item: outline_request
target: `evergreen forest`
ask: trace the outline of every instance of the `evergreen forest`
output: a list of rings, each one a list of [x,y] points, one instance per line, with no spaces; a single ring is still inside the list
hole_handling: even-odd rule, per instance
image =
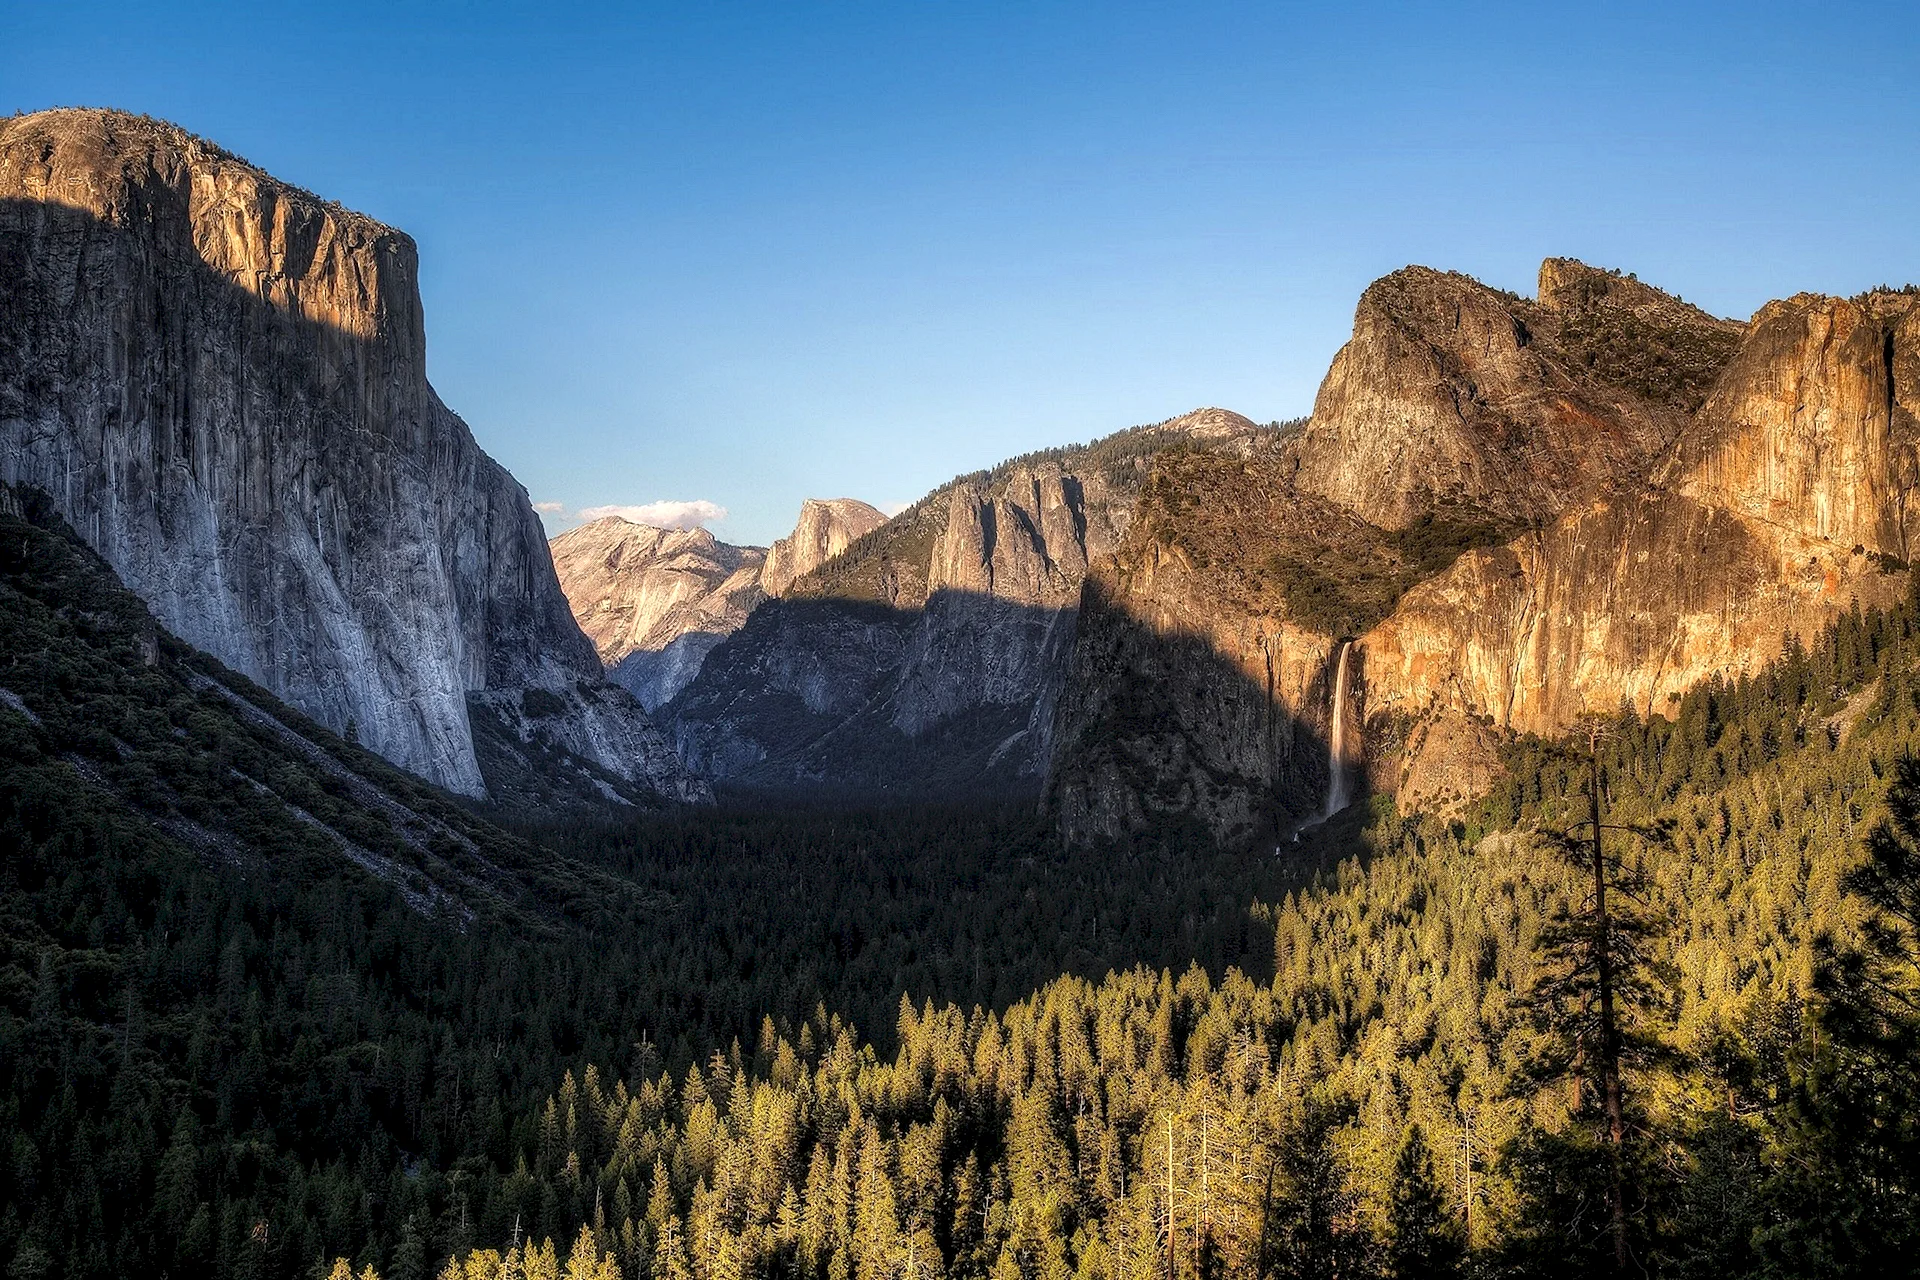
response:
[[[0,1265],[13,1277],[749,1280],[1262,1280],[1281,1277],[1902,1276],[1920,1267],[1920,601],[1848,614],[1753,675],[1694,688],[1666,716],[1597,718],[1563,739],[1510,741],[1494,791],[1452,814],[1401,814],[1377,796],[1278,850],[1214,851],[1179,831],[1132,847],[1068,853],[1028,809],[647,813],[543,823],[472,809],[389,767],[160,631],[92,553],[58,530],[0,516],[0,1173]]]

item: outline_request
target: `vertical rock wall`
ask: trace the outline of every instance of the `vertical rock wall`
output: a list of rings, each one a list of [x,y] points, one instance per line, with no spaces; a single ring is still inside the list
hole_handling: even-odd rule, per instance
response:
[[[469,694],[513,701],[521,689],[545,688],[575,705],[555,726],[612,772],[682,798],[701,794],[631,699],[607,697],[592,649],[573,623],[526,495],[428,386],[414,243],[403,234],[291,187],[172,126],[111,111],[46,112],[0,123],[0,480],[41,489],[170,630],[400,764],[468,795],[485,791],[468,720]]]

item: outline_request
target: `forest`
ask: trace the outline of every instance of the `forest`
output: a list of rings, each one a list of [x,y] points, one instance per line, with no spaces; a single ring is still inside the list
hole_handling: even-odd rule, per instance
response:
[[[1709,682],[1651,720],[1622,712],[1565,739],[1512,741],[1494,792],[1453,816],[1404,815],[1376,796],[1277,856],[1165,845],[1065,855],[1023,810],[669,814],[543,826],[465,810],[308,724],[335,764],[285,749],[233,700],[272,701],[163,635],[83,547],[9,517],[0,531],[0,1128],[0,1262],[11,1276],[622,1277],[632,1280],[1526,1276],[1850,1276],[1911,1274],[1920,1241],[1920,951],[1920,603],[1849,614],[1749,678]],[[445,834],[421,848],[405,819],[352,804],[354,779],[371,780]],[[321,830],[350,830],[367,860],[339,858]]]

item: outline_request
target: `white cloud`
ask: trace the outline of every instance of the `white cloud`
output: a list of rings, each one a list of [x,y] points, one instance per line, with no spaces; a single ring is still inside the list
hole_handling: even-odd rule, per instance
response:
[[[877,505],[877,509],[890,518],[899,514],[907,509],[912,504],[907,502],[885,502]]]
[[[585,522],[614,516],[635,523],[666,529],[693,529],[712,521],[724,520],[728,513],[725,507],[707,500],[664,500],[640,505],[605,505],[581,509],[577,514]]]
[[[562,514],[565,509],[565,503],[557,501],[544,501],[533,503],[533,508],[537,513],[546,514]]]

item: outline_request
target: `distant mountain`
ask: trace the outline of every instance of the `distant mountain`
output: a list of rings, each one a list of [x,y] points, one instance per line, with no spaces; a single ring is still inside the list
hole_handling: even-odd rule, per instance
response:
[[[1209,409],[1077,447],[1044,451],[957,479],[857,540],[753,611],[743,628],[711,652],[697,677],[661,711],[690,767],[713,780],[748,789],[869,801],[1038,793],[1050,758],[1054,710],[1072,648],[1081,587],[1089,563],[1119,545],[1153,455],[1168,449],[1197,449],[1239,456],[1272,431],[1223,410]]]
[[[887,518],[875,508],[854,498],[806,499],[791,535],[778,540],[768,549],[761,577],[762,588],[769,597],[783,595],[793,583],[840,554],[860,538],[883,525]]]
[[[880,512],[857,499],[806,499],[793,533],[767,549],[735,546],[718,541],[708,530],[665,530],[610,516],[556,536],[550,544],[559,580],[579,626],[592,642],[612,678],[633,693],[650,712],[668,701],[695,677],[711,648],[743,625],[749,613],[765,598],[777,595],[886,520]]]
[[[568,752],[643,790],[687,801],[706,797],[630,695],[607,683],[557,584],[541,526],[520,486],[484,452],[428,385],[414,243],[402,233],[280,182],[209,143],[161,122],[111,111],[58,110],[0,121],[0,481],[40,492],[170,630],[335,730],[457,793],[526,792],[521,775],[554,751]]]

